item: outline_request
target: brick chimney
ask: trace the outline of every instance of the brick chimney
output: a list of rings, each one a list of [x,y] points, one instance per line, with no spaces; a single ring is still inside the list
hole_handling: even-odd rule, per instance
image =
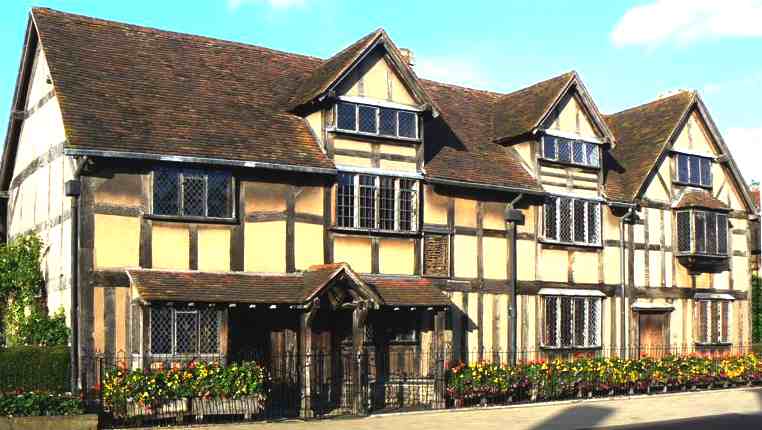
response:
[[[402,58],[405,63],[411,67],[415,66],[414,65],[414,57],[413,53],[410,49],[406,48],[400,48],[399,50],[401,54]]]

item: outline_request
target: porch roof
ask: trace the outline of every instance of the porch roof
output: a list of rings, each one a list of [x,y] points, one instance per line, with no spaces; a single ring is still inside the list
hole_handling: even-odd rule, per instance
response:
[[[223,272],[175,271],[148,269],[128,269],[127,273],[131,284],[142,301],[218,303],[264,304],[305,305],[343,270],[354,274],[349,266],[343,263],[332,265],[316,266],[307,272],[291,274],[266,274]],[[353,276],[378,296],[380,305],[393,306],[447,306],[451,301],[429,280],[415,277],[365,276]]]

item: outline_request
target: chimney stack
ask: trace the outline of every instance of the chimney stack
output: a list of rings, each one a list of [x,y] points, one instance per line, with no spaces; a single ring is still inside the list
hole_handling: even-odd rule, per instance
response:
[[[402,56],[403,61],[412,68],[414,65],[414,57],[413,53],[410,49],[406,48],[400,48],[399,50]]]

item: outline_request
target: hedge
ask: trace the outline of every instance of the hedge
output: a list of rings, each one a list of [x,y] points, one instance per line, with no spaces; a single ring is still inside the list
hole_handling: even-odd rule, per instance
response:
[[[48,347],[23,346],[0,349],[0,392],[34,391],[57,392],[70,392],[69,362],[70,364],[69,348],[64,346]]]
[[[0,394],[0,416],[50,416],[77,415],[85,413],[82,400],[69,394],[57,394],[41,392],[19,392],[13,393]]]

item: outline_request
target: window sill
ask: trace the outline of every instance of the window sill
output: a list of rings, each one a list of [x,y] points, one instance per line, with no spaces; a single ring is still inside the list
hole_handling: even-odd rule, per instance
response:
[[[232,225],[238,225],[239,223],[238,218],[214,218],[208,217],[186,216],[163,215],[151,214],[144,214],[142,218],[157,221],[177,222],[192,223],[213,224]]]
[[[340,129],[333,127],[331,128],[327,128],[326,131],[347,136],[352,136],[357,137],[378,139],[402,142],[416,143],[420,143],[420,138],[412,138],[397,136],[381,135],[383,134],[346,130]]]
[[[715,347],[724,348],[730,347],[732,346],[732,342],[715,342],[711,343],[695,342],[695,346],[701,348],[717,348]]]
[[[678,257],[695,257],[702,258],[715,259],[719,260],[726,259],[730,257],[730,255],[713,254],[691,253],[680,252],[675,254],[677,258]]]
[[[330,228],[330,230],[337,233],[356,234],[361,234],[369,236],[387,236],[410,237],[420,237],[421,235],[420,231],[396,231],[390,230],[370,229],[362,228],[342,227],[334,226]]]
[[[674,185],[690,187],[699,188],[706,190],[713,190],[713,188],[712,184],[706,185],[696,184],[684,182],[676,180],[672,181]]]
[[[548,159],[543,157],[537,157],[541,162],[549,164],[562,166],[567,167],[574,167],[586,170],[598,172],[601,170],[600,164],[599,166],[594,166],[582,164],[578,164],[573,162],[568,162],[557,160]]]
[[[586,244],[571,242],[561,242],[548,240],[543,238],[538,238],[539,242],[541,243],[544,248],[555,249],[560,249],[573,250],[585,252],[595,252],[604,248],[602,244]]]

